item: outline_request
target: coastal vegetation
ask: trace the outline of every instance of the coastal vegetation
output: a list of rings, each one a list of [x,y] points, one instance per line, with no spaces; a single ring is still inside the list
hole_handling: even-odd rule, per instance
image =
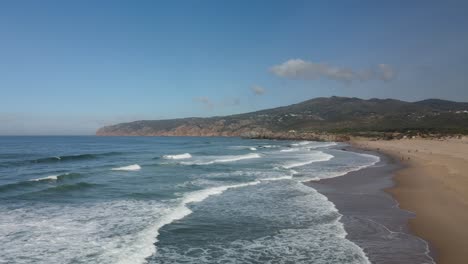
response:
[[[438,137],[468,134],[468,103],[455,102],[437,99],[431,99],[414,102],[409,102],[392,99],[364,99],[332,96],[327,98],[316,98],[292,105],[242,114],[204,118],[188,118],[164,120],[144,120],[107,126],[99,129],[96,135],[107,136],[238,136],[252,138],[303,139],[345,141],[350,137],[357,136],[386,139],[421,137]]]

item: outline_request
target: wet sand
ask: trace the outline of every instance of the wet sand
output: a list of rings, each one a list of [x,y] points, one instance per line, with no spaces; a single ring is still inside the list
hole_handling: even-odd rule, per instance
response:
[[[414,217],[413,213],[398,208],[398,204],[384,189],[394,186],[392,178],[395,172],[403,166],[389,157],[375,152],[366,152],[380,157],[381,161],[375,165],[358,171],[349,173],[345,176],[322,180],[317,182],[313,181],[306,183],[316,189],[334,203],[339,211],[343,216],[341,220],[348,234],[347,238],[363,248],[370,261],[374,264],[403,264],[434,263],[430,253],[428,243],[411,233],[408,227],[408,219]],[[364,152],[347,146],[347,151]]]
[[[434,246],[437,263],[444,264],[463,264],[468,263],[468,230],[466,226],[468,222],[468,141],[452,139],[446,140],[434,140],[412,139],[408,140],[376,141],[358,140],[353,144],[361,148],[377,150],[388,154],[401,161],[406,167],[397,172],[395,178],[396,186],[388,191],[400,202],[400,207],[415,212],[417,216],[409,220],[409,225],[414,233],[430,242]]]

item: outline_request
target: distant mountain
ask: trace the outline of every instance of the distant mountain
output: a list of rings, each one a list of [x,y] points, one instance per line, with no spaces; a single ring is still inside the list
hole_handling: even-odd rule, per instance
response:
[[[353,133],[387,133],[391,132],[408,133],[455,133],[468,134],[468,103],[461,103],[435,99],[431,99],[415,102],[408,102],[391,99],[373,99],[365,100],[357,98],[338,97],[334,96],[327,98],[316,98],[292,105],[248,113],[220,117],[200,118],[188,118],[165,120],[144,120],[107,126],[99,129],[96,134],[102,136],[235,136],[276,138],[300,138],[306,135],[331,135],[338,136]]]

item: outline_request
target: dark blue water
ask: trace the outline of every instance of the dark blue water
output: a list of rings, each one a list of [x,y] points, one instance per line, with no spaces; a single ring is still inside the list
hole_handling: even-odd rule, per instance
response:
[[[342,151],[333,143],[246,140],[235,138],[145,137],[0,137],[0,263],[368,263],[367,258],[359,247],[347,239],[339,214],[332,203],[314,189],[302,185],[303,181],[334,177],[374,164],[378,157]]]

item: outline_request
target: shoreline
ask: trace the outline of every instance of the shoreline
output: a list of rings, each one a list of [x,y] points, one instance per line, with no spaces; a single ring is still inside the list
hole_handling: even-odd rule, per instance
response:
[[[385,141],[379,140],[357,139],[351,143],[355,147],[366,150],[373,150],[390,156],[404,165],[401,169],[397,170],[394,177],[395,185],[386,190],[398,201],[400,208],[415,212],[415,216],[408,221],[408,225],[413,233],[429,242],[436,253],[436,261],[440,264],[464,264],[468,258],[468,232],[466,225],[468,218],[468,141],[461,139],[432,140],[426,139],[409,139]]]
[[[375,155],[379,157],[380,161],[374,165],[357,171],[353,171],[338,177],[306,182],[304,184],[312,187],[325,196],[334,204],[342,216],[341,220],[348,234],[347,238],[362,248],[371,263],[380,264],[397,264],[434,263],[434,255],[430,244],[413,233],[408,224],[410,218],[414,217],[414,213],[399,208],[398,203],[386,190],[394,186],[393,176],[395,172],[403,168],[404,164],[387,155],[357,148],[350,146],[346,146],[342,150]]]

